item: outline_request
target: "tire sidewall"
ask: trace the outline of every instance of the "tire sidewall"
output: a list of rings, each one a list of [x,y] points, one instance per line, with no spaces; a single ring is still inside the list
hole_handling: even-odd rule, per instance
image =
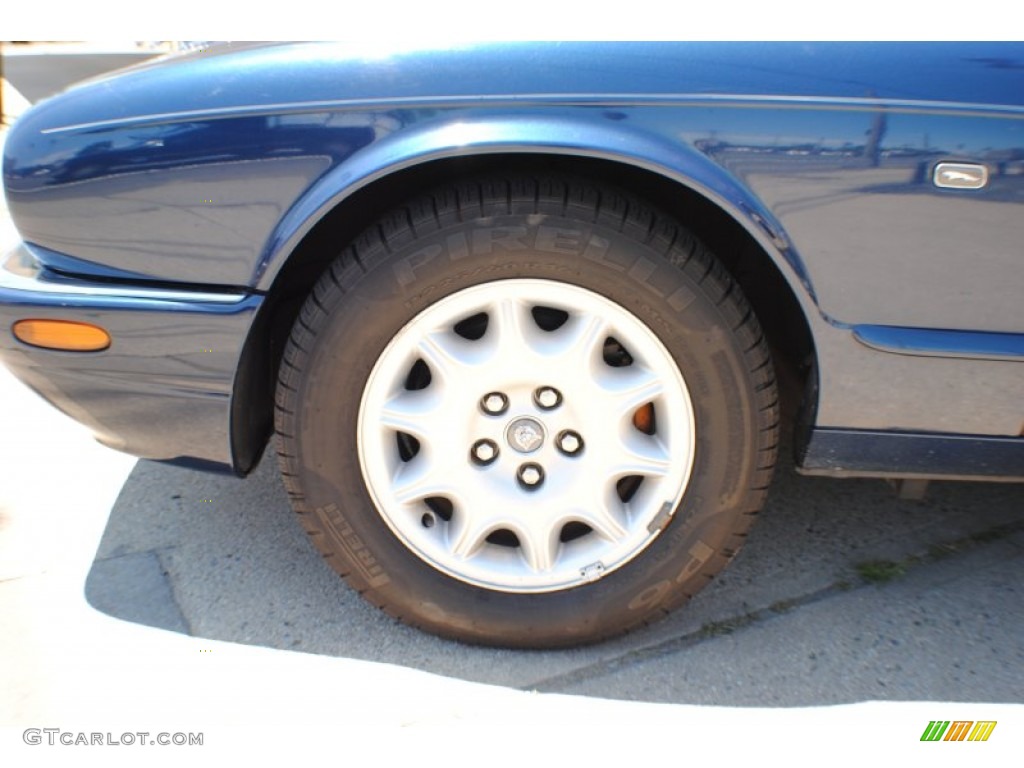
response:
[[[349,580],[378,604],[410,622],[439,633],[485,643],[509,645],[562,645],[590,641],[626,630],[687,600],[728,558],[726,542],[745,527],[740,518],[751,512],[749,497],[759,434],[754,394],[743,352],[723,313],[703,284],[710,267],[699,259],[682,260],[669,241],[642,242],[609,226],[565,217],[508,215],[458,223],[360,253],[362,270],[348,270],[346,280],[324,276],[342,290],[317,290],[320,321],[300,385],[294,448],[308,507],[325,537],[320,547],[338,552],[350,567]],[[696,437],[694,463],[682,501],[665,528],[639,556],[595,582],[556,592],[520,594],[486,590],[447,576],[420,559],[393,534],[370,498],[358,461],[357,428],[360,402],[371,372],[390,340],[424,309],[464,288],[512,278],[544,279],[572,284],[600,294],[630,311],[654,332],[679,366],[693,403]]]

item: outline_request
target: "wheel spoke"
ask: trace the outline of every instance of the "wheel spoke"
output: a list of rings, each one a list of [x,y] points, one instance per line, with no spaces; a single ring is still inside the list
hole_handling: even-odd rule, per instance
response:
[[[586,314],[572,317],[561,327],[554,334],[574,365],[587,372],[591,371],[601,352],[605,339],[609,334],[609,324],[605,318],[594,314]]]
[[[436,434],[436,430],[443,417],[438,411],[440,401],[435,392],[428,390],[417,390],[415,391],[404,391],[387,402],[379,414],[379,422],[382,426],[395,431],[408,433],[424,440]]]
[[[616,511],[620,503],[612,490],[612,493],[603,493],[590,508],[586,509],[580,516],[580,520],[590,526],[596,534],[610,542],[618,542],[627,537],[629,532]]]
[[[434,330],[423,335],[416,346],[417,352],[433,373],[443,378],[443,384],[451,385],[461,376],[467,374],[467,369],[480,363],[480,348],[455,334],[454,332]]]
[[[449,376],[452,365],[452,356],[448,354],[441,341],[440,334],[435,332],[424,335],[417,345],[417,350],[433,375],[439,374],[443,377]]]
[[[538,526],[528,526],[516,531],[520,542],[523,558],[531,570],[535,573],[543,574],[550,571],[554,565],[557,557],[559,542],[555,529]]]
[[[621,477],[629,475],[660,477],[667,475],[671,468],[671,459],[660,443],[656,438],[642,434],[633,429],[622,439],[622,451],[619,459],[611,469],[608,476],[613,477]]]
[[[540,332],[532,317],[528,303],[515,298],[506,298],[495,303],[489,313],[491,326],[487,331],[490,336],[492,326],[495,334],[496,352],[504,361],[524,360],[524,355],[532,356],[536,350],[536,337]]]
[[[454,490],[448,475],[422,451],[414,459],[399,466],[395,473],[391,488],[393,496],[398,503],[404,504],[434,496],[450,496]]]
[[[621,416],[631,415],[638,408],[662,395],[665,390],[665,384],[660,377],[648,370],[634,366],[623,369],[610,369],[599,379],[612,402],[616,415]]]
[[[486,537],[497,528],[498,521],[489,515],[481,515],[468,508],[461,508],[456,511],[449,529],[448,545],[452,554],[461,559],[465,560],[476,554],[486,543]]]

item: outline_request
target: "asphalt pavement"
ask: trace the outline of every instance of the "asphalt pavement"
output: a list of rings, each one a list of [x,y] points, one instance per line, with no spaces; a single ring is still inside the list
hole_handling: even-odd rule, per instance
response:
[[[1024,702],[1024,593],[1024,485],[934,483],[925,501],[901,501],[885,481],[835,480],[799,477],[787,460],[780,467],[767,504],[745,547],[728,569],[686,607],[658,624],[615,641],[568,651],[527,653],[470,647],[438,639],[401,625],[370,606],[344,585],[314,552],[291,513],[271,449],[254,476],[241,480],[140,461],[119,491],[86,585],[86,598],[95,607],[119,618],[220,640],[396,664],[457,678],[518,688],[636,700],[730,706],[807,706],[877,700]]]

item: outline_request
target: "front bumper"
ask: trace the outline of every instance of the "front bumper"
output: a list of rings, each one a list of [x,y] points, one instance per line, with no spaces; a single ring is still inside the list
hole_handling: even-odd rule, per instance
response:
[[[62,411],[91,429],[101,443],[144,458],[233,465],[230,444],[230,406],[234,377],[243,344],[263,296],[243,291],[209,291],[187,287],[164,288],[68,277],[48,270],[31,245],[22,243],[0,263],[0,360],[22,381]],[[10,330],[16,321],[28,318],[83,321],[105,328],[113,339],[109,348],[99,352],[65,352],[33,347],[16,340]]]

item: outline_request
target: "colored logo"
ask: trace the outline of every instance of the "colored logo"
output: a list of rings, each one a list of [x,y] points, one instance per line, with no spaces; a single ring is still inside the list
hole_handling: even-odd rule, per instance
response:
[[[925,741],[987,741],[998,721],[930,721],[920,740]]]

